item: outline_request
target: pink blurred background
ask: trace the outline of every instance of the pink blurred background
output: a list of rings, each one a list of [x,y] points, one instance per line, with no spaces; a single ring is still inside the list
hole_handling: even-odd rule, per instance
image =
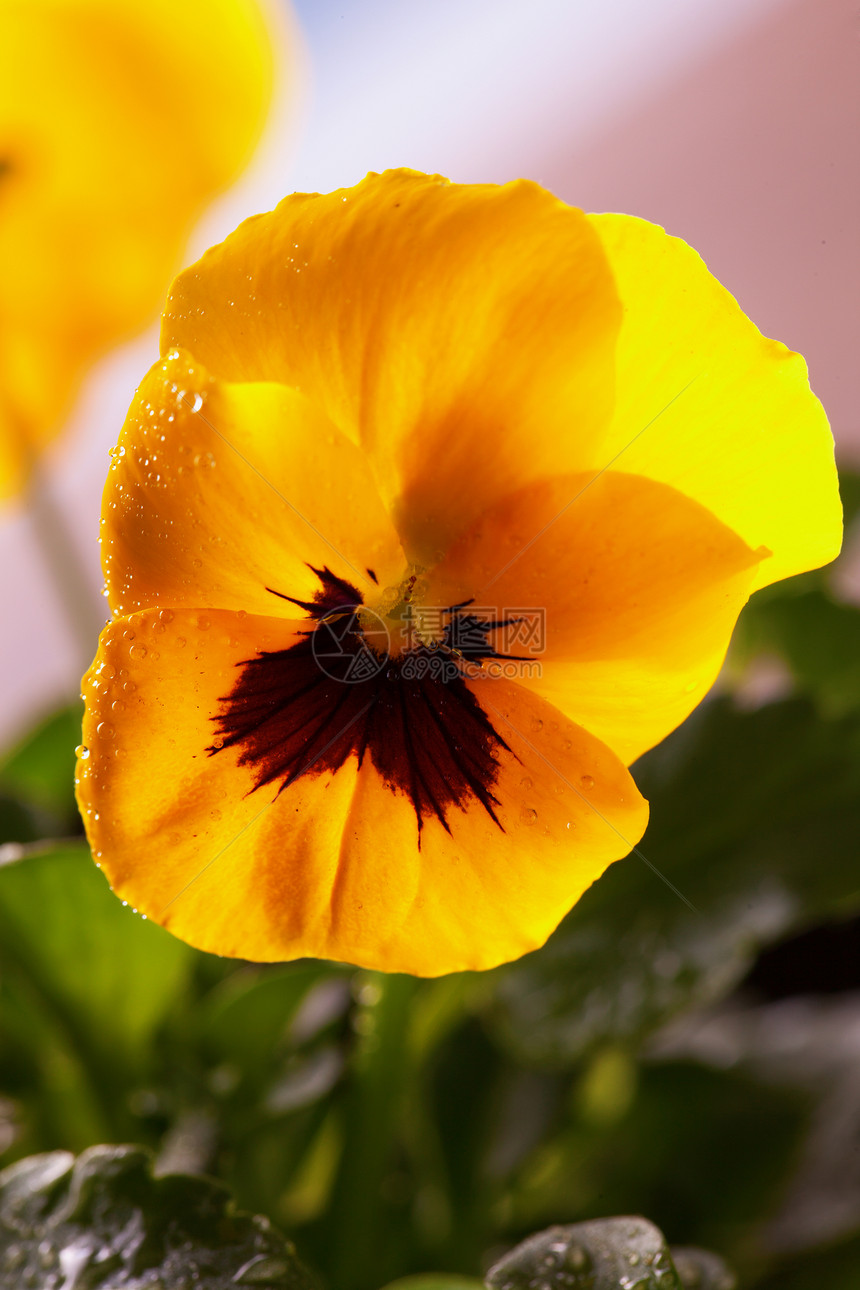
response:
[[[354,183],[368,171],[404,164],[464,181],[505,181],[522,175],[535,179],[571,203],[592,210],[624,210],[654,220],[693,244],[762,330],[806,354],[813,386],[828,410],[841,457],[860,459],[856,349],[859,326],[856,127],[860,108],[860,19],[854,0],[513,0],[365,0],[361,5],[301,0],[294,4],[304,35],[304,76],[290,119],[284,94],[256,162],[243,181],[207,215],[188,252],[189,261],[247,216],[294,190],[324,190]],[[0,520],[0,566],[4,612],[0,667],[0,740],[5,745],[36,718],[76,692],[80,673],[89,660],[71,635],[25,513],[9,509]],[[89,379],[67,432],[48,463],[48,484],[91,579],[94,620],[104,616],[97,543],[99,500],[108,456],[135,386],[157,354],[156,327],[105,360]]]

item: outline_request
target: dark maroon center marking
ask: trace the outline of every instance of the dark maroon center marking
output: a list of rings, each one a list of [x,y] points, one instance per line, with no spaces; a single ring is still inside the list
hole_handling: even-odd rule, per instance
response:
[[[312,602],[299,601],[269,588],[272,593],[305,609],[313,624],[301,639],[285,650],[265,652],[241,663],[239,678],[215,718],[218,739],[207,751],[212,755],[222,748],[240,747],[239,764],[256,769],[255,789],[279,781],[281,792],[302,776],[336,771],[352,756],[369,757],[388,788],[410,797],[420,831],[426,818],[435,816],[450,834],[448,812],[453,805],[465,811],[475,798],[500,828],[494,791],[499,774],[499,750],[510,750],[463,679],[460,662],[502,657],[489,645],[488,632],[504,623],[483,621],[463,612],[469,602],[451,607],[443,641],[435,647],[419,645],[394,657],[382,657],[369,647],[360,619],[361,593],[327,569],[314,571],[321,584]]]

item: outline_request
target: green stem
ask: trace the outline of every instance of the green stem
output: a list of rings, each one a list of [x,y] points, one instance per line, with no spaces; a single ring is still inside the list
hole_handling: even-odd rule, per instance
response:
[[[105,616],[65,519],[41,467],[39,453],[29,420],[7,392],[0,400],[0,418],[15,450],[23,484],[23,496],[31,526],[76,646],[81,673],[88,667],[94,654]]]
[[[26,498],[30,523],[75,644],[81,674],[88,667],[95,652],[100,632],[106,618],[68,526],[44,475],[35,465],[31,472]]]
[[[364,1000],[358,1018],[360,1030],[345,1107],[345,1139],[338,1173],[333,1190],[329,1223],[332,1239],[330,1282],[340,1290],[361,1290],[377,1284],[388,1207],[383,1193],[385,1180],[392,1166],[392,1157],[410,1064],[407,1040],[410,1011],[418,982],[410,976],[368,973],[363,989]]]

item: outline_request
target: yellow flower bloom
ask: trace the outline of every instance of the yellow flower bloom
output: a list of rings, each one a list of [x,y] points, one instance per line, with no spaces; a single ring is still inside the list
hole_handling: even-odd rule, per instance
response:
[[[830,434],[800,358],[761,335],[687,245],[633,217],[583,215],[532,184],[459,186],[411,172],[391,172],[329,196],[298,195],[245,224],[176,280],[163,323],[163,356],[142,383],[122,432],[103,500],[104,565],[114,614],[88,677],[79,799],[95,854],[120,896],[204,950],[268,961],[310,955],[425,975],[488,967],[540,945],[585,888],[642,837],[648,811],[625,766],[682,721],[716,677],[738,612],[754,587],[831,559],[840,545],[840,513]],[[528,634],[545,623],[538,648]]]
[[[262,128],[272,88],[271,49],[262,15],[251,0],[0,0],[0,498],[16,492],[25,480],[30,460],[59,428],[86,366],[113,343],[139,329],[155,314],[191,226],[208,200],[232,181],[247,160]]]

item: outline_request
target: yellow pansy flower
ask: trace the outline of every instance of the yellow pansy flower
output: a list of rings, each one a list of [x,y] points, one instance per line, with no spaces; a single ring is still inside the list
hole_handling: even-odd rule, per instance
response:
[[[582,214],[531,183],[467,186],[397,170],[327,196],[297,195],[246,223],[176,280],[163,318],[162,357],[143,381],[122,431],[104,495],[102,529],[105,573],[114,614],[85,683],[86,713],[78,795],[95,856],[120,896],[202,949],[264,961],[312,955],[421,976],[488,967],[540,945],[587,886],[641,838],[648,813],[626,766],[675,727],[702,698],[718,673],[738,612],[754,588],[833,558],[842,528],[830,432],[801,358],[762,336],[688,246],[640,219]]]
[[[32,459],[61,425],[85,367],[108,347],[142,327],[157,310],[193,222],[213,195],[232,181],[248,159],[261,130],[272,90],[272,51],[262,13],[251,0],[0,0],[0,498],[16,492],[24,482]]]

